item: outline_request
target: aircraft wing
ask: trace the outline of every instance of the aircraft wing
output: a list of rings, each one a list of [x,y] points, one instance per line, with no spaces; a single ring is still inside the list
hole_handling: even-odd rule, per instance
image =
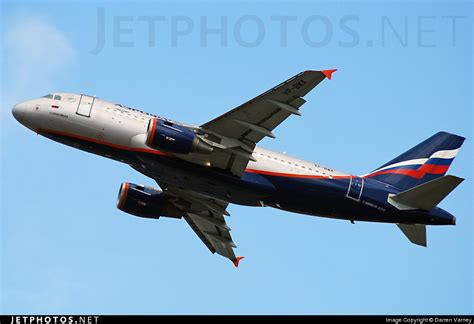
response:
[[[242,257],[236,257],[233,250],[236,246],[230,234],[230,229],[227,225],[223,215],[230,216],[226,209],[229,203],[212,198],[187,190],[158,183],[164,192],[171,200],[176,207],[183,211],[185,219],[192,229],[212,253],[217,253],[229,259],[237,266]]]
[[[324,79],[329,78],[335,70],[325,70],[321,71],[306,71],[298,74],[245,103],[222,115],[202,125],[201,130],[208,135],[208,139],[221,143],[222,149],[212,153],[211,161],[213,166],[231,171],[232,173],[240,176],[244,172],[249,160],[253,159],[251,155],[256,144],[265,137],[275,137],[272,132],[275,128],[291,115],[300,115],[299,109],[305,102],[303,97]]]

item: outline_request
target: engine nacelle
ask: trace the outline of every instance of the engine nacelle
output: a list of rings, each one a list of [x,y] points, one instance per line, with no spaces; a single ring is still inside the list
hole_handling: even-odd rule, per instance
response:
[[[160,216],[176,218],[181,218],[182,212],[169,202],[160,190],[149,187],[142,186],[131,183],[124,182],[121,186],[118,195],[117,208],[125,212],[139,217],[150,218],[159,218]]]
[[[168,121],[164,121],[157,118],[153,118],[148,122],[146,144],[150,147],[155,149],[173,153],[188,154],[193,152],[198,153],[208,154],[213,151],[213,147],[202,140],[190,129],[173,123]]]

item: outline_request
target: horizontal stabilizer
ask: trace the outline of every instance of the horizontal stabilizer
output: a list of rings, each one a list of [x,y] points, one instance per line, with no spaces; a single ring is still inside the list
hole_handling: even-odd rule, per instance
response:
[[[453,190],[465,179],[450,175],[446,175],[422,184],[397,194],[390,194],[388,198],[388,202],[397,208],[401,210],[419,209],[429,211],[435,207]]]
[[[397,224],[397,225],[407,238],[414,244],[426,247],[427,246],[426,229],[426,225],[422,224]]]

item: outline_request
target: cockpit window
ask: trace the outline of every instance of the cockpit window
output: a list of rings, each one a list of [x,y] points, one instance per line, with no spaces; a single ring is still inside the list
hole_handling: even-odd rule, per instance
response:
[[[48,95],[43,96],[43,98],[53,99],[53,95],[52,94],[48,94]]]
[[[54,100],[61,100],[61,96],[57,95],[55,95],[54,98]]]

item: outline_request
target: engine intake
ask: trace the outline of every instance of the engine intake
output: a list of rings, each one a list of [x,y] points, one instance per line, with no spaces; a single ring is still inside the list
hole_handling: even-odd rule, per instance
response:
[[[173,153],[188,154],[193,152],[198,153],[208,154],[213,151],[213,147],[202,140],[190,129],[173,123],[168,121],[164,121],[157,118],[153,118],[148,122],[146,144],[152,148]]]
[[[181,218],[182,212],[171,203],[168,200],[164,195],[162,191],[154,188],[137,185],[132,183],[125,182],[121,184],[118,195],[117,208],[125,212],[139,217],[150,218],[155,218],[157,219],[161,216],[175,218]]]

